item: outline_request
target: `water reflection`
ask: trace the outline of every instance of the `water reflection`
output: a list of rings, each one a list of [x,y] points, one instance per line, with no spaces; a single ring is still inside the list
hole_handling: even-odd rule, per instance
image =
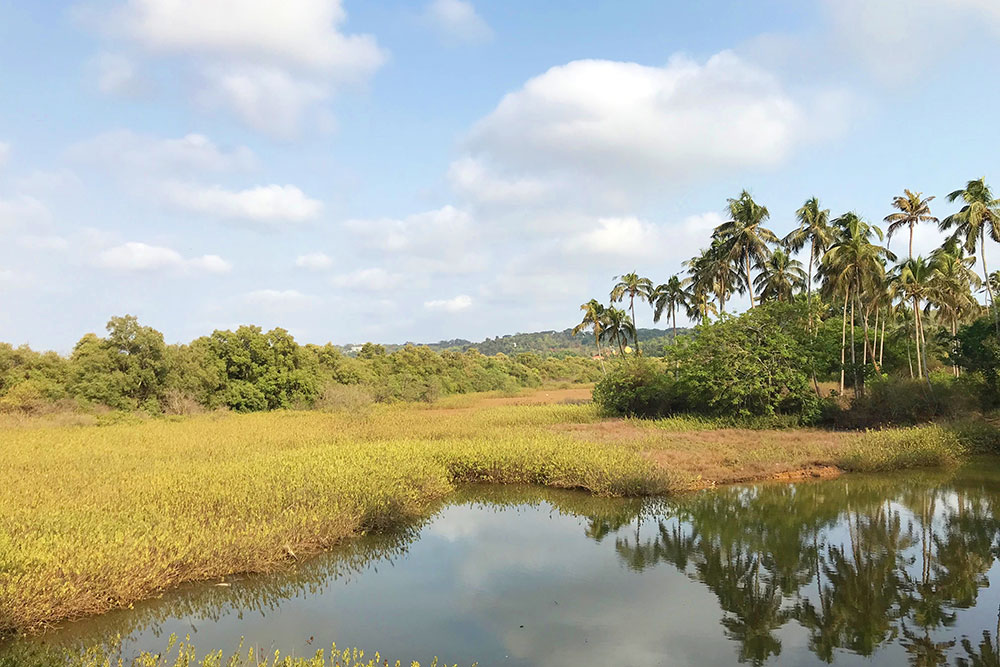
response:
[[[542,665],[617,664],[838,663],[1000,665],[1000,595],[988,587],[997,579],[1000,479],[995,460],[957,472],[845,478],[823,482],[732,487],[661,501],[629,501],[595,498],[582,493],[514,487],[468,487],[449,499],[432,519],[388,536],[363,538],[284,575],[230,580],[227,586],[195,585],[127,610],[69,626],[42,639],[65,646],[121,645],[124,653],[162,647],[165,634],[194,632],[195,643],[207,647],[234,647],[242,635],[287,651],[312,652],[307,637],[328,638],[424,660],[437,654],[459,663]]]

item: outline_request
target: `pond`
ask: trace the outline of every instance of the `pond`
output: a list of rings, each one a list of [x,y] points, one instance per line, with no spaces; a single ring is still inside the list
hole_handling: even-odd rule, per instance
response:
[[[451,664],[572,666],[604,664],[624,665],[795,664],[997,664],[1000,616],[999,523],[995,516],[1000,497],[1000,465],[989,459],[956,471],[883,476],[848,476],[828,481],[726,487],[666,500],[619,500],[595,498],[579,492],[517,487],[466,487],[447,500],[429,520],[389,535],[362,538],[278,576],[241,577],[186,587],[126,610],[71,624],[34,640],[64,646],[112,645],[122,636],[121,650],[127,657],[140,650],[162,651],[170,634],[188,635],[199,649],[234,649],[245,636],[250,645],[307,656],[333,641],[395,658],[425,661],[437,655]]]

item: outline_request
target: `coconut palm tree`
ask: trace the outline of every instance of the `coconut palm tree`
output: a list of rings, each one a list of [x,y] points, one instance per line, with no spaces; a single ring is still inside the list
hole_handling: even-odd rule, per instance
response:
[[[888,215],[883,219],[887,224],[887,244],[891,241],[892,235],[904,227],[909,227],[909,258],[913,258],[913,242],[914,228],[918,223],[927,222],[939,223],[940,221],[930,213],[929,203],[936,197],[922,198],[922,193],[904,189],[904,195],[894,197],[892,204],[899,212]]]
[[[824,256],[819,270],[824,280],[824,290],[828,297],[843,295],[843,316],[840,390],[842,394],[844,387],[846,360],[845,359],[848,304],[851,308],[851,353],[856,375],[857,371],[854,340],[855,309],[866,289],[876,286],[885,276],[884,260],[896,258],[886,248],[872,243],[871,239],[874,235],[880,242],[884,236],[879,228],[868,224],[855,213],[851,212],[838,217],[834,222],[837,227],[837,237]],[[858,386],[856,377],[854,386]]]
[[[628,295],[630,306],[631,320],[633,324],[633,337],[636,333],[634,325],[636,321],[635,317],[634,302],[637,296],[640,300],[648,302],[653,290],[653,283],[649,278],[641,277],[635,272],[613,277],[620,282],[614,285],[611,291],[610,296],[612,303],[621,301]],[[637,338],[634,339],[636,353],[639,354],[639,347]]]
[[[770,216],[767,208],[756,203],[748,191],[744,190],[737,198],[728,200],[729,220],[715,229],[714,236],[722,241],[725,253],[740,269],[744,274],[743,278],[749,292],[750,308],[754,307],[753,279],[751,273],[752,265],[760,265],[770,254],[769,244],[776,244],[780,241],[773,232],[762,225]]]
[[[754,279],[754,286],[758,291],[760,302],[774,300],[787,302],[792,300],[794,292],[806,288],[807,277],[801,262],[790,257],[786,252],[779,248],[775,250],[767,260],[760,265],[761,273]]]
[[[630,336],[634,338],[636,333],[634,325],[627,312],[621,309],[610,307],[604,310],[603,324],[601,334],[602,339],[609,341],[613,344],[617,344],[620,353],[624,358],[625,352],[625,346]]]
[[[931,253],[931,262],[935,269],[930,299],[939,317],[947,323],[952,336],[957,335],[959,323],[964,320],[973,318],[978,315],[981,308],[973,295],[973,289],[978,289],[981,285],[981,281],[971,267],[976,258],[964,256],[964,250],[953,236],[939,248]],[[953,374],[958,376],[960,372],[959,366],[953,365]]]
[[[924,334],[923,319],[921,307],[933,298],[935,286],[936,266],[930,262],[919,256],[903,261],[898,265],[893,279],[898,285],[900,296],[911,303],[913,310],[915,344],[917,352],[917,370],[918,376],[922,377],[927,373],[926,354],[926,339]]]
[[[963,241],[966,252],[975,253],[977,243],[980,249],[983,275],[988,297],[988,307],[994,306],[994,297],[986,262],[985,241],[987,235],[995,241],[1000,241],[1000,201],[994,197],[984,178],[969,181],[964,189],[956,190],[947,196],[949,203],[959,200],[964,204],[959,212],[951,215],[940,221],[941,230],[947,230],[954,227],[956,236]]]
[[[691,294],[686,288],[685,282],[674,274],[667,282],[656,287],[651,294],[650,302],[654,308],[654,321],[658,323],[665,309],[672,324],[672,343],[676,338],[676,313],[682,307],[687,308],[692,298]]]
[[[797,252],[809,244],[809,256],[807,280],[807,300],[811,302],[814,261],[818,264],[822,259],[824,253],[834,239],[834,230],[830,224],[830,211],[826,209],[821,209],[818,198],[812,196],[796,213],[796,217],[800,225],[783,239],[783,243],[792,252]]]
[[[713,236],[711,248],[701,250],[699,255],[683,263],[688,269],[693,293],[714,294],[717,302],[719,312],[725,313],[725,305],[729,297],[735,292],[742,293],[744,288],[740,272],[735,269],[723,246],[723,242]]]
[[[605,307],[595,299],[593,299],[581,305],[580,310],[584,313],[582,321],[572,329],[572,336],[589,329],[593,331],[598,352],[598,356],[601,358],[602,372],[604,368],[603,354],[601,348],[601,333],[603,328],[605,312]]]

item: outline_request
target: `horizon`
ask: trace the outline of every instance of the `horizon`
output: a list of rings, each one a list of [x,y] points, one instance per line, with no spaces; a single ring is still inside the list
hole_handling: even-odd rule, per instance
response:
[[[0,88],[0,341],[65,352],[88,330],[100,334],[111,314],[131,313],[175,343],[252,320],[264,329],[284,327],[300,342],[485,339],[505,330],[544,332],[556,321],[576,322],[579,305],[594,297],[606,302],[612,276],[635,270],[659,284],[680,271],[724,218],[725,201],[746,188],[771,211],[770,227],[781,237],[793,227],[795,209],[813,195],[834,215],[853,209],[879,226],[904,187],[936,196],[931,208],[940,219],[959,208],[944,197],[974,177],[998,183],[993,149],[1000,137],[994,114],[1000,92],[984,86],[1000,53],[1000,7],[974,0],[888,0],[873,8],[862,0],[771,0],[751,8],[734,0],[713,0],[700,6],[642,1],[561,10],[520,0],[502,5],[474,0],[359,3],[352,0],[290,0],[281,16],[264,0],[245,1],[236,17],[219,4],[154,0],[83,0],[0,6],[0,52],[10,66]],[[917,227],[915,252],[926,255],[943,237],[931,224]],[[648,329],[653,316],[644,303],[635,326]],[[974,107],[954,104],[974,96]]]

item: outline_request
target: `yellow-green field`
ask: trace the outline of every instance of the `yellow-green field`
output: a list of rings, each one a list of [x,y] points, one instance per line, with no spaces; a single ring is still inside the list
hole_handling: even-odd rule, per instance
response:
[[[599,494],[628,496],[664,493],[742,479],[763,478],[827,468],[850,459],[860,468],[868,458],[864,437],[811,431],[686,430],[669,421],[650,424],[601,419],[592,405],[579,403],[586,389],[538,391],[518,397],[466,397],[429,406],[377,406],[361,413],[279,412],[244,415],[214,414],[175,420],[158,419],[106,425],[56,426],[37,421],[0,426],[0,631],[32,631],[61,620],[122,607],[185,581],[218,578],[230,573],[272,571],[353,535],[383,529],[426,512],[433,502],[464,481],[519,482],[588,490]],[[947,458],[925,457],[917,461],[899,459],[903,465],[949,462]],[[879,466],[893,467],[891,453]]]

